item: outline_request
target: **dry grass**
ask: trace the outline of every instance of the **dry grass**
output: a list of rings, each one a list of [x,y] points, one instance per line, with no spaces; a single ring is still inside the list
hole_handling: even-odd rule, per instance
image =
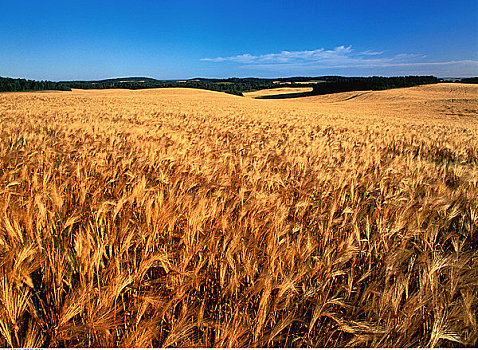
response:
[[[56,93],[0,93],[0,347],[12,347],[245,346],[357,346],[386,347],[475,345],[478,338],[477,312],[478,296],[478,90],[475,86],[441,84],[436,86],[394,90],[355,96],[342,94],[289,101],[252,100],[213,92],[182,89],[139,91],[79,91]]]
[[[288,87],[284,87],[280,88],[266,89],[255,91],[242,93],[246,97],[254,98],[266,96],[279,95],[295,93],[299,93],[310,92],[314,89],[310,87],[296,87],[292,88]]]

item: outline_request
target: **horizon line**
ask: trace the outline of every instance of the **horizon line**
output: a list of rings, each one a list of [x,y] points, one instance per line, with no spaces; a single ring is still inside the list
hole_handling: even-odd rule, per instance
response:
[[[138,78],[153,79],[159,81],[186,81],[198,79],[212,79],[216,80],[239,79],[264,79],[268,80],[281,79],[304,78],[340,77],[350,78],[369,77],[389,77],[422,76],[434,76],[439,79],[460,79],[473,78],[478,77],[473,75],[467,76],[436,76],[432,74],[426,74],[422,75],[418,74],[414,74],[402,75],[404,74],[390,75],[339,75],[330,74],[326,75],[318,75],[316,76],[310,75],[277,76],[273,77],[245,76],[212,77],[196,76],[188,78],[164,79],[146,76],[120,76],[96,79],[72,79],[68,80],[60,79],[37,79],[25,77],[11,77],[0,75],[0,78],[21,79],[39,81],[66,82],[82,81],[86,82],[90,82],[119,79],[129,79]]]

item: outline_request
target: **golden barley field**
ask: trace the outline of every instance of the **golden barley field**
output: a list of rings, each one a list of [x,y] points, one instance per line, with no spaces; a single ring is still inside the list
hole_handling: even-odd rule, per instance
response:
[[[472,346],[478,342],[478,91],[477,85],[441,84],[376,92],[359,92],[280,100],[258,100],[202,90],[176,89],[9,93],[0,93],[0,346],[5,347],[285,347],[399,347]]]

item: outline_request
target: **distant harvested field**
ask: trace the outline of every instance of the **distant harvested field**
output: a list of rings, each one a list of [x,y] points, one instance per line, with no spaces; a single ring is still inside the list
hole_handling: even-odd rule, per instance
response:
[[[281,100],[257,100],[199,89],[109,90],[0,94],[0,346],[5,347],[192,347],[437,347],[474,346],[478,340],[478,85],[441,84],[374,92],[354,92]]]
[[[274,81],[275,84],[281,84],[285,85],[292,84],[314,84],[319,83],[326,82],[326,80],[311,80],[309,81],[293,81],[295,82],[289,81]]]
[[[246,97],[255,98],[263,96],[277,95],[286,94],[296,93],[311,92],[313,88],[309,87],[305,87],[303,88],[297,87],[291,88],[286,87],[282,88],[266,89],[250,92],[246,92],[242,94]]]

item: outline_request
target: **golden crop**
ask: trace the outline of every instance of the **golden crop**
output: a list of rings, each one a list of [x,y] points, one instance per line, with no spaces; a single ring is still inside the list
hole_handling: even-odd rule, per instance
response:
[[[368,347],[459,346],[476,344],[478,337],[478,86],[440,83],[436,85],[376,92],[357,92],[289,100],[256,100],[207,91],[180,89],[0,93],[0,347],[99,347],[198,346],[241,347],[357,346]]]
[[[245,92],[242,94],[246,97],[249,97],[254,98],[273,95],[279,95],[286,94],[299,93],[310,92],[314,89],[311,87],[297,87],[293,88],[287,87],[283,87],[279,88],[265,89],[257,91]]]

